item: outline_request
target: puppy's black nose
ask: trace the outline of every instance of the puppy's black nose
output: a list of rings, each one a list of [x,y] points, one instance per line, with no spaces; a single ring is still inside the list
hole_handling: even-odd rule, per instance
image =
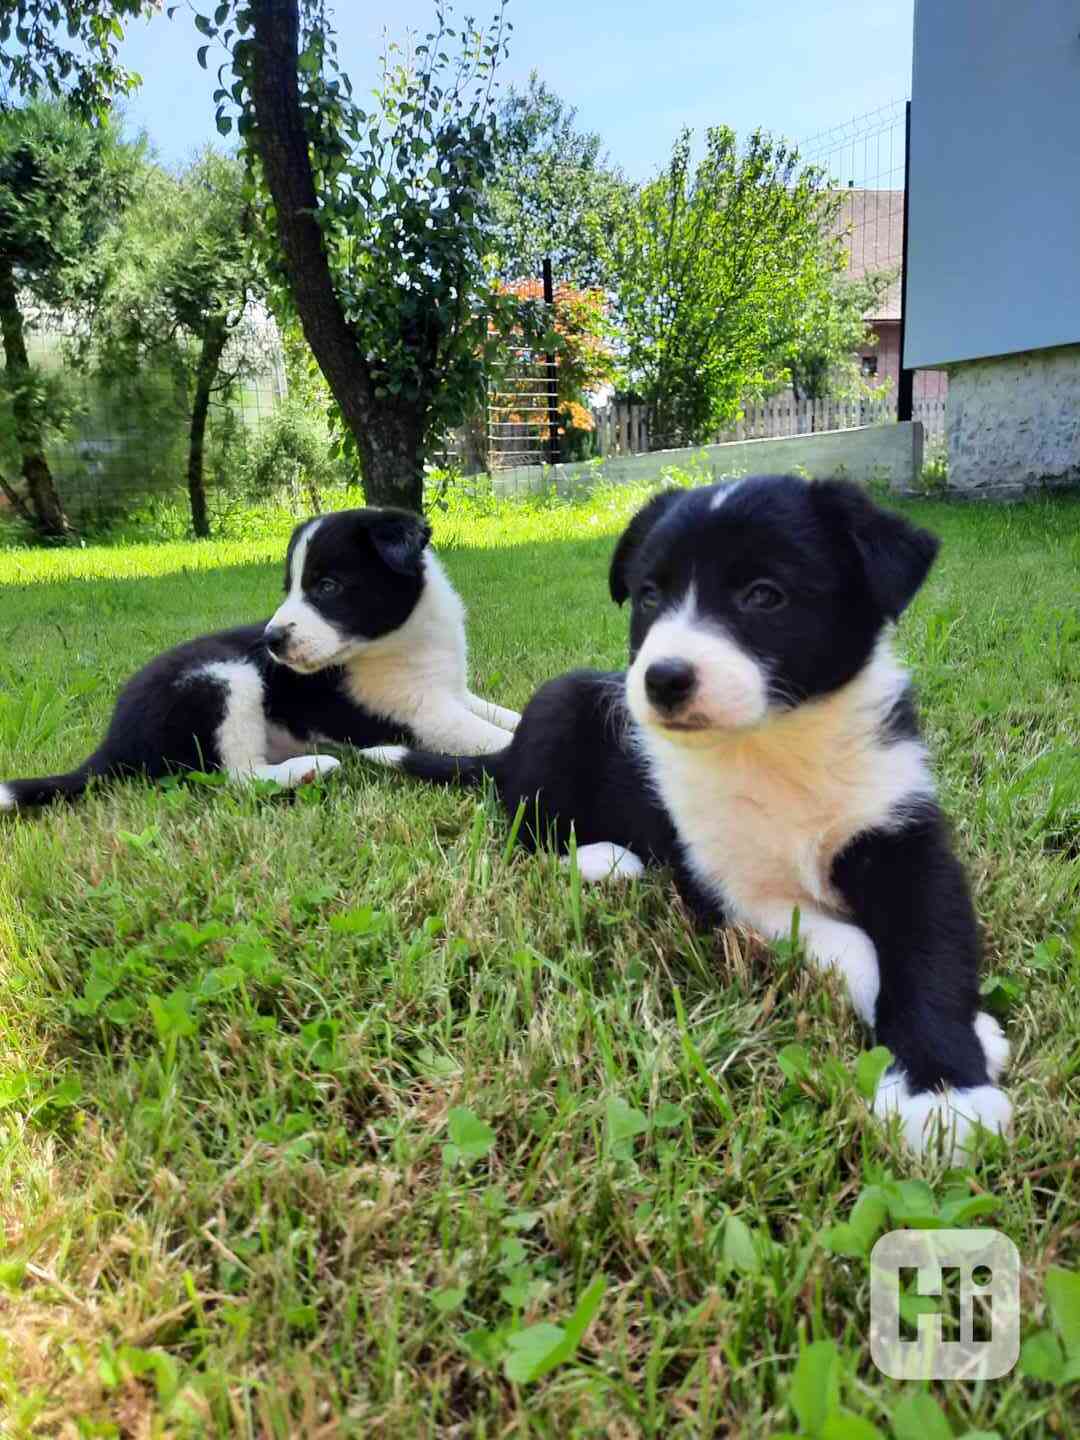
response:
[[[690,697],[696,685],[696,671],[688,661],[676,658],[666,658],[654,662],[647,668],[644,679],[646,693],[651,703],[660,710],[673,711],[685,703]]]
[[[264,642],[272,654],[279,654],[283,648],[291,628],[290,626],[268,625],[264,631]]]

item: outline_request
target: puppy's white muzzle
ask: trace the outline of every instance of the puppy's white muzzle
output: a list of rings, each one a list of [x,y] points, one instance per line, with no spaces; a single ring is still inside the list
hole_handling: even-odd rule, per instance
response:
[[[709,732],[741,730],[760,724],[768,714],[768,678],[763,666],[718,628],[703,623],[696,617],[692,595],[678,612],[653,624],[627,675],[626,690],[629,709],[637,723],[689,743]]]
[[[290,597],[278,609],[267,625],[265,633],[269,652],[274,660],[302,673],[317,671],[342,659],[346,645],[340,633],[304,600]]]

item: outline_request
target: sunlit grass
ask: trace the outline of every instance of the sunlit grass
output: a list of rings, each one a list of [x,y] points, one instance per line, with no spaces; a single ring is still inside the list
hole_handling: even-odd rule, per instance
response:
[[[353,756],[326,787],[274,798],[206,785],[100,787],[82,806],[0,825],[0,1430],[13,1435],[760,1437],[798,1428],[788,1397],[801,1343],[831,1337],[842,1352],[842,1403],[887,1436],[909,1387],[881,1379],[869,1364],[866,1260],[834,1254],[820,1240],[872,1182],[923,1176],[938,1204],[950,1190],[997,1197],[994,1224],[1021,1247],[1026,1328],[1043,1325],[1047,1267],[1076,1267],[1080,1248],[1080,735],[1080,506],[1065,501],[994,510],[921,503],[911,511],[944,537],[942,560],[900,630],[985,930],[989,990],[1013,1041],[1014,1143],[952,1178],[917,1164],[869,1122],[853,1074],[864,1041],[837,988],[740,934],[695,935],[662,876],[618,892],[578,891],[551,856],[506,855],[506,822],[489,802],[368,772]],[[291,518],[284,513],[247,539],[0,553],[0,779],[70,766],[97,741],[121,679],[161,648],[201,631],[270,613]],[[435,512],[436,540],[469,607],[472,662],[478,689],[518,706],[544,678],[572,666],[622,664],[627,620],[606,598],[611,541],[643,492],[606,491],[570,504],[474,504]],[[982,1386],[932,1386],[955,1432],[996,1430],[1001,1438],[1075,1434],[1076,1389],[1016,1376]],[[580,1303],[589,1307],[604,1282],[586,1337],[535,1382],[527,1366]]]

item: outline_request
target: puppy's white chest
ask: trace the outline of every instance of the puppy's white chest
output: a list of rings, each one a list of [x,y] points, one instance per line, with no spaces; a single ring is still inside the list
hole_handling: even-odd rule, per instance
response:
[[[934,794],[922,744],[914,739],[883,743],[874,726],[839,725],[835,705],[792,717],[791,722],[714,748],[698,749],[655,740],[648,743],[653,778],[687,849],[692,867],[704,883],[721,897],[730,911],[750,915],[775,902],[843,908],[830,880],[835,857],[861,832],[891,826],[914,800]]]
[[[725,772],[705,778],[699,766],[689,767],[691,773],[673,773],[669,766],[660,786],[694,867],[703,881],[720,894],[730,910],[750,912],[778,897],[832,907],[838,903],[828,878],[832,860],[846,837],[824,797],[778,781],[776,777],[735,763]]]

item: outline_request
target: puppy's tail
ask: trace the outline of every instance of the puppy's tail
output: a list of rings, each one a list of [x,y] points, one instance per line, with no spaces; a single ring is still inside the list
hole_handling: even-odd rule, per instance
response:
[[[92,756],[79,767],[68,773],[36,778],[16,780],[0,783],[0,814],[28,808],[44,806],[58,799],[75,800],[83,794],[93,776],[105,773],[105,769],[97,764],[96,756]]]
[[[456,756],[398,746],[385,746],[361,752],[365,757],[431,784],[469,788],[481,786],[487,776],[499,784],[502,768],[501,762],[506,750],[489,754],[469,756]]]

